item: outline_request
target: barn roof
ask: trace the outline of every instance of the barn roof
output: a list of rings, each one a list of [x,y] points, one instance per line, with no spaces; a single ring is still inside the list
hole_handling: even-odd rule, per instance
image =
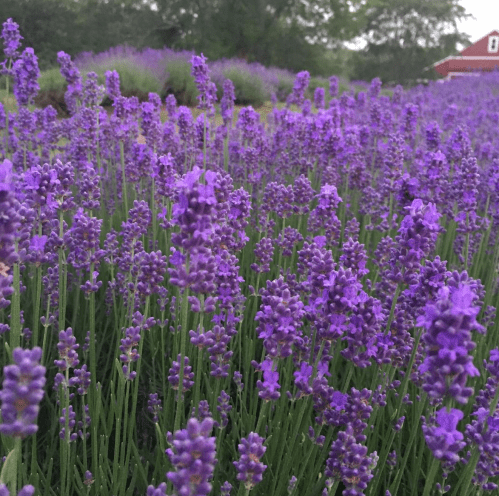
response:
[[[499,66],[499,30],[493,30],[468,47],[464,49],[457,55],[452,55],[438,61],[428,68],[433,67],[438,72],[443,75],[447,75],[451,71],[463,71],[480,69],[485,70],[490,70]]]

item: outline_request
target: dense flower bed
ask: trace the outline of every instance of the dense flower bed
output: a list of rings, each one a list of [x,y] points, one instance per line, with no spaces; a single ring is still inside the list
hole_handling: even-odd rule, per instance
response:
[[[121,96],[118,73],[108,71],[104,88],[91,73],[84,79],[67,54],[59,54],[70,118],[59,121],[53,108],[29,110],[37,89],[37,57],[30,48],[20,51],[17,25],[9,19],[2,30],[6,59],[1,71],[12,78],[18,111],[6,113],[0,104],[0,358],[3,365],[0,494],[49,494],[142,495],[384,495],[477,494],[496,490],[499,472],[499,327],[497,322],[499,241],[499,76],[495,73],[407,90],[397,86],[391,98],[380,95],[381,82],[375,78],[365,92],[338,94],[338,79],[331,76],[328,107],[321,87],[315,90],[314,103],[304,97],[310,75],[299,72],[285,109],[274,108],[265,124],[251,106],[234,118],[234,85],[226,79],[220,106],[223,123],[215,126],[216,89],[204,57],[192,56],[191,63],[203,112],[197,119],[171,95],[166,99],[167,121],[159,119],[163,103],[155,93],[145,102]],[[112,115],[98,105],[105,93],[114,101]]]

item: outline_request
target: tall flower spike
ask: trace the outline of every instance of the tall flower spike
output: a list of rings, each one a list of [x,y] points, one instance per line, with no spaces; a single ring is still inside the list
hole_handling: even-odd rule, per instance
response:
[[[194,418],[190,418],[187,424],[187,428],[175,432],[173,439],[173,448],[166,451],[176,471],[167,473],[167,478],[173,485],[178,494],[184,496],[204,496],[210,493],[212,486],[209,482],[212,476],[216,462],[215,455],[215,437],[210,437],[214,422],[211,418],[206,418],[201,422]]]
[[[19,32],[19,25],[10,18],[3,24],[2,34],[0,36],[3,40],[4,48],[4,52],[6,59],[13,59],[17,57],[19,53],[18,50],[20,46],[20,43],[23,38]],[[7,63],[4,62],[4,68]]]
[[[12,354],[15,364],[4,367],[4,377],[3,386],[0,396],[2,403],[1,411],[3,422],[0,426],[0,433],[7,436],[24,438],[37,432],[38,428],[36,422],[39,410],[39,404],[44,394],[43,388],[46,381],[45,375],[46,369],[38,363],[43,353],[40,347],[36,347],[32,350],[24,350],[20,348],[15,348]]]
[[[193,56],[191,60],[192,69],[191,73],[194,78],[199,94],[197,98],[199,102],[198,108],[202,109],[213,110],[213,103],[217,101],[216,92],[216,86],[211,81],[209,75],[209,69],[206,63],[206,58],[202,53],[201,56]]]
[[[13,293],[13,277],[11,267],[18,259],[18,255],[15,251],[15,236],[20,226],[20,216],[18,212],[18,203],[15,198],[13,191],[12,176],[12,162],[6,159],[0,165],[0,217],[2,221],[0,224],[0,308],[5,308],[11,303],[5,299]]]
[[[15,63],[12,70],[14,78],[14,82],[13,91],[19,106],[26,106],[32,103],[39,90],[38,78],[40,73],[38,65],[38,59],[34,53],[33,48],[28,47],[23,52],[20,58]]]
[[[260,462],[260,460],[266,451],[266,447],[263,446],[264,439],[252,431],[246,438],[243,438],[238,446],[239,453],[241,454],[239,461],[233,462],[237,470],[237,480],[244,481],[245,489],[250,490],[258,484],[262,480],[263,474],[267,466]]]
[[[476,345],[471,338],[471,330],[479,330],[483,328],[475,321],[480,308],[473,302],[475,294],[469,286],[461,283],[458,287],[445,286],[439,290],[436,302],[427,303],[424,314],[417,321],[418,326],[425,325],[426,331],[422,338],[426,351],[426,357],[424,361],[419,367],[419,371],[424,374],[424,383],[423,388],[431,398],[437,400],[449,395],[463,405],[473,393],[473,388],[466,386],[467,376],[479,376],[479,371],[473,364],[473,357],[469,353]]]

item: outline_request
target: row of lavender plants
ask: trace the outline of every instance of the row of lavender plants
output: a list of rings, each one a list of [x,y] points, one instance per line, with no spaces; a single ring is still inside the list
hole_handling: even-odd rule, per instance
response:
[[[184,72],[182,68],[189,63],[195,52],[186,50],[176,51],[169,48],[157,49],[148,48],[141,50],[126,46],[118,46],[97,54],[90,52],[83,52],[76,57],[74,62],[80,71],[84,72],[93,71],[101,74],[107,69],[113,69],[117,66],[127,63],[151,73],[161,87],[167,86],[170,90],[190,90],[189,75]],[[274,94],[280,99],[284,101],[287,95],[283,93],[292,88],[294,76],[290,71],[274,67],[268,68],[257,62],[248,63],[245,59],[234,58],[228,59],[224,58],[209,63],[210,75],[210,80],[215,83],[220,93],[227,74],[231,74],[237,78],[236,89],[244,93],[244,87],[237,87],[241,85],[251,86],[258,95],[257,99]]]
[[[338,78],[330,77],[330,104],[325,109],[323,89],[316,89],[314,102],[304,99],[309,73],[299,73],[286,108],[273,110],[265,124],[250,106],[233,115],[233,84],[227,79],[220,105],[224,124],[214,125],[215,92],[204,56],[191,57],[202,114],[196,119],[170,95],[166,100],[167,121],[160,120],[161,99],[153,93],[145,103],[120,96],[118,73],[108,72],[104,89],[91,72],[85,80],[65,52],[57,56],[68,85],[66,100],[72,117],[59,121],[52,107],[30,110],[37,89],[37,58],[30,47],[20,52],[17,25],[10,19],[3,25],[4,73],[12,78],[18,111],[5,113],[0,104],[0,291],[3,379],[1,394],[1,495],[240,495],[477,495],[496,490],[499,470],[499,331],[496,319],[499,246],[498,74],[492,74],[404,91],[398,86],[391,98],[380,95],[381,81],[374,79],[366,93],[338,95]],[[105,92],[114,102],[111,115],[98,105]]]

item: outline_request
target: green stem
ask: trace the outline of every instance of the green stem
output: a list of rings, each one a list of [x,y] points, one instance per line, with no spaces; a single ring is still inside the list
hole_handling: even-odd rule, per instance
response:
[[[66,300],[66,263],[64,251],[61,247],[59,250],[59,307],[59,330],[65,330],[65,322]],[[59,214],[59,236],[62,240],[64,234],[63,227],[63,211],[61,210]]]
[[[11,306],[11,317],[10,342],[9,341],[11,353],[16,348],[20,346],[21,325],[20,318],[20,270],[19,263],[15,263],[13,267],[13,287],[14,291],[12,295]],[[16,244],[16,252],[17,250],[17,242]]]
[[[426,481],[424,489],[423,496],[429,496],[432,489],[435,483],[435,479],[438,469],[440,466],[440,460],[436,458],[434,458],[430,467],[429,473],[427,474]],[[469,494],[467,493],[461,493],[464,494]]]
[[[93,291],[89,297],[89,320],[90,342],[90,362],[91,384],[89,394],[89,399],[90,407],[95,414],[96,411],[97,379],[96,373],[97,365],[95,342],[96,338],[95,325],[95,294]],[[94,415],[91,425],[92,472],[95,479],[96,487],[99,487],[100,483],[100,472],[98,466],[98,433],[99,417]],[[90,270],[90,279],[92,285],[93,283],[94,263],[91,263]]]
[[[34,347],[38,346],[39,328],[40,313],[41,301],[42,277],[41,271],[41,267],[37,267],[36,270],[35,281],[36,279],[36,289],[35,293],[33,318],[32,329],[33,334],[32,341]]]
[[[132,412],[129,419],[136,419],[136,414],[138,391],[140,382],[141,360],[139,359],[136,363],[136,375],[133,383],[132,404]],[[125,408],[124,443],[126,440],[125,446],[135,442],[133,438],[134,429],[136,426],[136,422],[132,421],[127,425],[128,416],[126,412],[128,408],[128,390],[125,402]],[[128,472],[129,463],[132,450],[131,447],[127,450],[125,462],[123,469]],[[149,310],[150,296],[147,296],[146,299],[143,317],[145,323]],[[140,358],[142,356],[145,336],[142,335],[140,340],[138,354]],[[125,486],[126,480],[122,477],[122,485],[121,487],[123,493],[126,488]]]
[[[126,178],[125,171],[124,148],[124,144],[121,140],[119,144],[120,148],[120,158],[122,170],[122,200],[124,201],[125,209],[125,213],[128,218],[128,200],[127,195]]]
[[[189,305],[188,301],[189,291],[188,287],[186,287],[182,296],[182,317],[180,334],[181,332],[180,353],[180,368],[179,375],[178,396],[174,427],[174,432],[179,430],[181,421],[182,412],[184,405],[183,383],[184,375],[184,358],[186,355],[187,339],[188,327],[187,323],[188,319],[188,309]],[[186,261],[187,267],[186,271],[188,274],[188,261]]]
[[[194,406],[198,406],[200,398],[200,384],[202,376],[203,353],[203,349],[198,348],[197,365],[195,372],[195,380],[194,403],[193,401]],[[199,333],[204,332],[203,325],[204,303],[204,295],[200,295],[199,298],[201,306],[201,309],[199,317]]]

